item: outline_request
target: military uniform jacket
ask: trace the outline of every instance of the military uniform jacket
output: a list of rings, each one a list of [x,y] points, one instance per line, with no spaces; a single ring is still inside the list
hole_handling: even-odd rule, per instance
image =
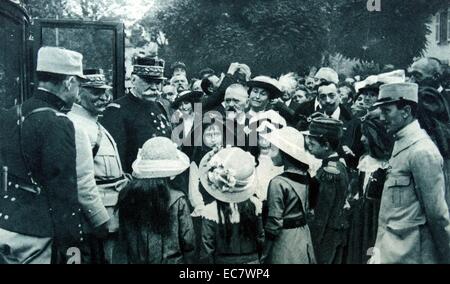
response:
[[[43,111],[31,115],[23,122],[22,139],[19,139],[18,117],[16,108],[9,109],[2,124],[1,135],[2,162],[9,168],[9,180],[7,190],[0,194],[0,228],[17,233],[38,237],[53,237],[55,242],[66,244],[80,240],[82,234],[81,227],[81,218],[77,193],[76,152],[74,127],[72,123],[64,113],[69,110],[63,101],[55,95],[41,89],[38,89],[32,98],[23,103],[22,110],[23,117],[36,109],[44,107],[52,109],[56,111]],[[31,172],[37,186],[33,185],[28,175],[28,168]],[[23,153],[28,165],[25,165],[19,146],[22,141]]]
[[[416,120],[399,131],[395,136],[396,140],[389,164],[388,172],[382,195],[379,219],[374,262],[389,263],[450,263],[450,225],[448,209],[444,196],[443,160],[437,148],[425,131],[420,126]]]
[[[337,249],[345,244],[345,240],[346,230],[349,226],[345,213],[344,207],[348,193],[348,188],[349,180],[346,167],[340,160],[339,156],[335,155],[324,160],[321,168],[319,169],[315,178],[319,186],[318,202],[314,210],[314,218],[311,224],[311,234],[318,263],[327,264],[338,262],[337,258]]]
[[[141,100],[130,93],[120,98],[113,103],[109,105],[105,112],[103,117],[100,121],[103,126],[108,130],[116,142],[122,164],[123,169],[127,174],[132,172],[131,166],[137,155],[138,151],[148,139],[159,136],[171,138],[171,126],[170,122],[166,116],[165,111],[161,104],[157,102],[150,102]]]

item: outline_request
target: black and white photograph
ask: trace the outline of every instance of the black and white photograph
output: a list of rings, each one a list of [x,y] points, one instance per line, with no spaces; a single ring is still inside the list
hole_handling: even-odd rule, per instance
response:
[[[183,268],[176,271],[176,279],[273,279],[272,264],[450,264],[450,0],[0,0],[0,264],[181,264]]]

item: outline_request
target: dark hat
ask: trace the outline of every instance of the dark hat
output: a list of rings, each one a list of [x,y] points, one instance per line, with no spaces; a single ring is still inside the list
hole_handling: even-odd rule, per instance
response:
[[[200,101],[203,95],[203,93],[199,91],[191,91],[187,90],[189,91],[184,91],[180,93],[172,104],[172,107],[176,109],[177,108],[178,108],[183,101],[187,101],[193,103],[193,104]]]
[[[174,70],[176,68],[183,68],[185,70],[187,69],[185,64],[183,62],[179,61],[176,62],[171,65],[171,70]]]
[[[277,80],[274,79],[267,76],[258,76],[254,78],[247,82],[247,86],[251,88],[253,87],[257,87],[265,89],[269,91],[269,95],[270,99],[278,98],[279,97],[283,95],[283,93],[280,88]]]
[[[167,79],[163,76],[164,72],[165,60],[154,57],[144,56],[139,56],[134,58],[133,59],[133,69],[132,73],[141,77],[146,78],[158,80],[164,80]]]
[[[84,69],[83,72],[86,78],[85,79],[81,84],[82,87],[98,88],[103,89],[112,89],[112,87],[107,84],[105,74],[104,76],[103,69]]]
[[[205,76],[211,74],[211,75],[215,74],[215,71],[213,69],[209,68],[205,68],[201,70],[200,69],[199,76],[202,80],[204,77]]]
[[[375,158],[380,159],[388,159],[391,154],[394,142],[393,136],[387,133],[384,125],[378,118],[374,117],[369,117],[362,122],[361,127],[362,134],[365,136],[368,142],[370,154]]]
[[[311,122],[309,126],[309,130],[304,133],[305,135],[315,137],[336,137],[341,138],[343,134],[343,122],[332,118],[318,117],[320,118],[314,118]]]
[[[369,91],[376,92],[377,96],[378,95],[380,87],[383,83],[374,83],[376,84],[368,85],[367,85],[359,89],[358,90],[358,95]]]

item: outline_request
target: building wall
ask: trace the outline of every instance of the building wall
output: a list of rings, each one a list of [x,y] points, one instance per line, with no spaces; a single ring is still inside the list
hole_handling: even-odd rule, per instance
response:
[[[428,35],[427,38],[428,43],[427,50],[424,55],[430,57],[435,57],[441,60],[444,64],[448,65],[450,61],[450,38],[446,41],[442,42],[438,42],[437,39],[437,25],[436,23],[438,18],[437,14],[432,17],[432,22],[429,26],[430,30],[431,30],[431,34]]]

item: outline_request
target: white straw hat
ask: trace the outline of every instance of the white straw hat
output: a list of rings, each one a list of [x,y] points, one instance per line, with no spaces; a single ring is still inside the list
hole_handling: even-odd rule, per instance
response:
[[[155,137],[146,141],[141,149],[139,149],[136,160],[132,164],[133,173],[132,175],[137,178],[157,178],[170,177],[178,175],[185,171],[190,165],[190,161],[187,155],[177,149],[176,144],[166,137]]]

